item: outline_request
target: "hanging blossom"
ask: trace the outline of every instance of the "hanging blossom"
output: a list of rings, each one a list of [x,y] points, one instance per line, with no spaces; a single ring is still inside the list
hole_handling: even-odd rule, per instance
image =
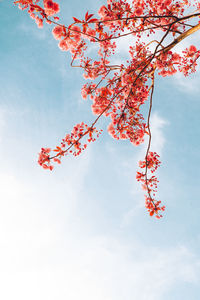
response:
[[[180,53],[175,52],[174,47],[186,38],[200,29],[200,2],[195,0],[191,3],[187,0],[136,0],[132,1],[124,0],[109,0],[100,7],[96,16],[87,12],[82,20],[73,16],[73,23],[67,26],[58,22],[59,5],[51,0],[19,0],[14,2],[19,8],[28,12],[30,16],[37,23],[38,27],[42,27],[44,22],[53,25],[52,34],[58,43],[59,50],[71,53],[71,67],[78,67],[83,70],[83,76],[87,81],[81,89],[81,95],[84,100],[90,99],[92,112],[96,118],[91,126],[81,123],[77,124],[55,149],[42,148],[40,153],[38,162],[45,169],[52,170],[55,163],[60,164],[62,157],[70,154],[77,156],[86,148],[88,143],[96,140],[102,131],[96,129],[96,123],[103,116],[109,118],[108,132],[116,140],[128,140],[135,146],[142,145],[146,135],[149,140],[145,160],[138,163],[141,169],[136,176],[146,194],[145,199],[145,205],[150,215],[160,218],[165,208],[156,197],[158,180],[154,173],[160,165],[159,156],[156,152],[151,151],[151,141],[150,120],[154,87],[154,80],[155,74],[165,77],[173,75],[178,72],[182,72],[186,76],[195,72],[200,52],[195,45],[191,45]],[[135,43],[128,48],[129,59],[117,64],[113,63],[117,50],[117,40],[127,36],[134,37]],[[88,56],[87,48],[91,45],[99,45],[96,54]],[[149,105],[147,117],[142,112],[142,108],[145,104]],[[143,37],[151,41],[145,43]],[[194,12],[188,14],[188,8]]]
[[[157,201],[155,198],[155,194],[157,191],[157,185],[159,181],[158,180],[156,176],[152,174],[148,179],[147,172],[149,171],[153,174],[154,174],[157,169],[160,165],[161,163],[159,160],[159,156],[156,152],[152,152],[150,151],[147,156],[145,161],[139,161],[139,167],[144,170],[146,171],[142,172],[137,172],[136,177],[137,181],[141,182],[143,190],[146,192],[145,199],[145,205],[150,215],[151,216],[155,215],[158,219],[162,217],[162,216],[161,212],[165,210],[165,206],[161,206],[161,201]]]
[[[28,12],[31,18],[34,19],[39,28],[42,28],[43,26],[43,21],[46,20],[46,22],[51,24],[51,21],[47,19],[48,17],[53,16],[59,12],[60,11],[59,4],[50,0],[44,0],[43,3],[43,7],[42,7],[37,4],[42,1],[38,0],[18,0],[14,1],[15,6],[16,4],[21,10],[25,10],[28,9]],[[59,18],[58,17],[54,17],[54,20],[59,20]]]
[[[53,170],[53,163],[57,163],[60,164],[61,162],[62,157],[71,154],[75,156],[77,156],[81,154],[83,150],[87,148],[88,143],[96,141],[96,137],[97,139],[103,130],[98,130],[93,126],[89,127],[88,125],[83,122],[74,126],[70,134],[66,134],[65,138],[62,141],[60,145],[56,147],[53,151],[49,148],[42,148],[40,153],[39,154],[38,162],[40,166],[41,166],[45,169]],[[53,152],[52,156],[50,154]]]

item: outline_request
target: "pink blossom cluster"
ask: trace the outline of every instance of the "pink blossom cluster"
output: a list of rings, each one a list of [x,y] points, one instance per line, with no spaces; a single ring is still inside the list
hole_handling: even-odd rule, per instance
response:
[[[116,121],[116,116],[114,115],[115,120],[111,123],[109,124],[107,129],[110,135],[114,138],[118,140],[121,139],[126,139],[130,141],[133,145],[137,146],[143,143],[144,141],[145,130],[145,126],[146,126],[144,122],[142,123],[140,119],[144,119],[143,118],[142,116],[138,114],[136,118],[132,118],[132,121],[130,118],[130,122],[125,122],[120,116]],[[124,118],[125,120],[126,116],[125,114],[125,118]]]
[[[41,166],[45,169],[47,169],[52,170],[53,168],[53,167],[50,162],[50,155],[49,155],[51,151],[51,148],[41,148],[41,152],[39,154],[38,162],[40,166]]]
[[[159,219],[163,217],[160,213],[164,211],[165,211],[165,206],[161,206],[161,201],[158,201],[154,199],[151,197],[149,197],[145,195],[145,207],[146,207],[148,211],[150,216],[156,215],[154,216],[158,219]]]
[[[43,22],[45,19],[47,23],[52,23],[48,19],[49,16],[53,16],[58,13],[60,9],[58,4],[57,3],[52,1],[53,0],[43,0],[43,3],[44,7],[42,7],[38,5],[40,1],[41,0],[18,0],[14,1],[15,6],[16,5],[18,4],[18,7],[23,10],[28,9],[28,12],[31,18],[34,19],[39,28],[42,28],[43,26]],[[58,17],[54,17],[54,20],[58,20],[59,19]]]
[[[27,9],[31,17],[35,20],[39,27],[42,27],[44,19],[49,24],[54,23],[55,25],[52,31],[53,36],[58,42],[59,48],[63,51],[70,51],[72,58],[71,66],[80,67],[83,71],[83,77],[88,81],[83,86],[81,92],[83,99],[90,98],[92,111],[96,118],[91,126],[81,123],[76,125],[70,134],[66,135],[61,144],[53,150],[54,155],[50,156],[51,148],[42,148],[39,157],[39,164],[45,168],[52,170],[53,166],[51,162],[61,163],[61,157],[69,153],[77,156],[87,147],[87,143],[83,143],[82,139],[87,139],[87,142],[95,141],[94,134],[98,137],[100,133],[94,126],[101,116],[109,117],[108,133],[115,139],[129,140],[134,145],[140,145],[144,140],[146,133],[151,141],[149,123],[151,111],[155,74],[157,73],[163,77],[172,75],[179,71],[186,76],[196,71],[197,61],[200,56],[200,51],[193,45],[184,50],[181,55],[174,51],[174,46],[193,31],[197,30],[192,20],[196,20],[198,26],[200,20],[199,1],[194,0],[194,15],[187,15],[191,3],[187,0],[136,0],[132,1],[122,0],[107,0],[107,4],[100,6],[97,18],[87,12],[82,20],[73,17],[72,25],[65,26],[57,22],[58,18],[54,15],[59,12],[59,5],[51,0],[17,0],[13,2],[23,9]],[[160,218],[164,208],[159,201],[155,200],[158,180],[153,174],[149,179],[147,172],[154,173],[160,164],[159,157],[156,153],[148,151],[145,160],[138,163],[145,172],[137,172],[137,180],[142,183],[142,187],[146,192],[146,207],[150,214]],[[114,55],[118,55],[117,40],[127,36],[134,37],[134,45],[129,46],[129,60],[125,59],[117,64]],[[87,48],[89,44],[97,45],[95,53],[88,55]],[[142,107],[150,99],[149,111],[147,115],[143,112]],[[152,38],[149,44],[140,41],[146,35]],[[150,44],[155,45],[151,51]],[[156,37],[155,33],[160,33]],[[43,6],[38,5],[42,2]],[[158,38],[161,33],[162,37]]]
[[[98,77],[102,75],[106,72],[106,68],[104,68],[104,64],[106,63],[110,63],[106,60],[103,60],[102,58],[98,61],[93,61],[89,59],[84,60],[83,58],[82,63],[82,64],[84,68],[85,73],[84,71],[83,77],[87,80],[87,79],[91,80],[95,80]]]
[[[80,27],[76,26],[71,26],[67,31],[66,27],[62,26],[55,26],[52,32],[55,39],[59,40],[59,48],[63,51],[69,51],[74,54],[77,50],[81,40],[81,31]]]
[[[54,2],[51,0],[43,0],[44,6],[44,10],[46,15],[48,16],[52,16],[58,13],[60,10],[58,3]]]
[[[181,72],[186,76],[187,76],[192,73],[196,72],[197,62],[198,58],[200,57],[200,53],[194,45],[189,46],[191,47],[185,49],[183,52],[183,56],[180,64],[179,67],[180,72]]]
[[[86,100],[89,95],[91,100],[94,98],[93,93],[93,92],[96,88],[96,84],[90,83],[86,83],[88,84],[84,84],[81,90],[81,92],[82,98]]]
[[[173,51],[169,51],[166,53],[161,53],[158,57],[156,63],[156,65],[159,71],[158,74],[163,76],[163,77],[172,75],[176,73],[177,72],[176,65],[179,65],[181,61],[181,57],[179,54],[175,53],[171,52]]]
[[[169,18],[157,18],[158,15],[164,15],[168,16],[173,15],[182,15],[185,9],[185,6],[190,5],[188,0],[177,1],[169,0],[135,0],[130,2],[121,0],[107,0],[107,5],[102,5],[98,11],[100,18],[104,23],[105,26],[112,30],[123,30],[128,27],[129,31],[134,31],[136,24],[138,28],[147,24],[144,23],[149,20],[140,18],[147,15],[156,16],[156,18],[152,20],[154,24],[167,25]],[[173,24],[171,29],[177,29],[177,24]],[[164,30],[161,26],[159,29]]]
[[[159,160],[159,155],[155,152],[149,152],[147,157],[146,161],[139,161],[139,167],[142,168],[146,168],[146,167],[151,170],[152,173],[155,172],[160,165],[162,163]]]
[[[38,163],[45,169],[53,170],[53,166],[52,162],[54,162],[60,164],[61,162],[61,157],[71,154],[75,156],[77,156],[81,154],[83,150],[87,149],[87,143],[94,142],[98,138],[102,131],[103,130],[98,130],[93,126],[89,126],[83,122],[81,122],[73,127],[71,134],[66,134],[65,138],[61,142],[60,146],[56,146],[56,148],[52,151],[55,153],[50,156],[51,150],[50,148],[41,148],[41,152],[39,154]],[[85,142],[82,141],[83,137],[87,137]]]
[[[161,212],[165,210],[165,206],[161,206],[161,201],[156,200],[155,198],[155,194],[157,191],[157,187],[158,181],[157,177],[153,175],[149,178],[148,177],[148,169],[152,173],[154,173],[160,165],[161,163],[159,160],[159,156],[156,152],[152,152],[150,151],[147,156],[145,160],[146,161],[139,161],[139,167],[145,170],[142,172],[137,172],[136,177],[137,181],[141,182],[142,184],[142,189],[146,191],[147,195],[145,195],[145,205],[150,215],[151,216],[155,215],[157,219],[162,217]]]
[[[18,4],[19,9],[25,10],[26,9],[30,7],[28,6],[35,5],[39,2],[41,1],[39,0],[37,0],[33,2],[33,0],[18,0],[14,1],[14,4],[16,5]]]

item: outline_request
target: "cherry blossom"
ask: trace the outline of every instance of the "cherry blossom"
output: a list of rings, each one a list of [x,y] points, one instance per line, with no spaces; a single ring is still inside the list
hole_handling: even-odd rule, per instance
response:
[[[171,76],[178,72],[182,72],[186,76],[196,71],[197,63],[200,53],[196,45],[191,45],[180,53],[176,52],[175,46],[192,34],[200,29],[200,6],[199,1],[193,1],[193,5],[187,0],[136,0],[132,1],[124,0],[106,0],[98,10],[96,16],[87,12],[82,20],[73,17],[73,23],[67,26],[59,22],[59,18],[56,14],[60,11],[59,4],[50,0],[17,0],[13,3],[23,10],[27,10],[31,18],[35,20],[36,24],[41,28],[44,22],[53,26],[52,35],[57,41],[59,49],[68,52],[71,57],[71,66],[80,68],[83,72],[83,76],[87,81],[81,89],[82,99],[91,101],[91,109],[96,118],[90,126],[82,122],[78,124],[62,139],[61,144],[54,149],[42,148],[37,162],[45,169],[52,170],[55,163],[60,164],[63,157],[70,154],[77,156],[88,147],[88,143],[93,142],[98,138],[102,131],[96,128],[96,124],[102,116],[109,118],[108,133],[116,140],[127,140],[135,146],[142,144],[147,136],[148,144],[145,159],[138,164],[142,171],[136,173],[136,180],[142,183],[142,188],[145,192],[145,206],[150,215],[160,219],[165,208],[155,197],[157,191],[158,179],[154,174],[160,165],[159,155],[151,150],[151,136],[150,119],[151,115],[155,82],[155,75]],[[134,37],[134,42],[127,50],[130,59],[122,59],[119,64],[113,63],[118,52],[118,39],[128,36]],[[95,45],[99,48],[96,53],[89,56],[87,50],[90,45]],[[143,113],[143,105],[148,106],[148,113]],[[192,11],[188,14],[188,8]]]

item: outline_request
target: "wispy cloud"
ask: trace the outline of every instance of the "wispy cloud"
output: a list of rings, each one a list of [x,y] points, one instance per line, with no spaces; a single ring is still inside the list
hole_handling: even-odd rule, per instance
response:
[[[54,300],[57,296],[61,300],[68,298],[76,300],[83,299],[88,300],[97,299],[116,300],[137,298],[143,300],[161,300],[166,292],[170,290],[177,282],[182,283],[186,282],[197,283],[199,276],[199,260],[185,246],[179,246],[169,249],[161,249],[144,245],[132,240],[131,244],[119,238],[106,235],[101,236],[97,235],[90,236],[90,233],[84,230],[84,223],[77,222],[77,214],[72,212],[73,221],[67,222],[62,212],[63,207],[50,213],[49,207],[43,207],[39,201],[33,202],[26,198],[22,186],[13,179],[6,177],[9,182],[17,192],[17,196],[6,212],[8,219],[1,222],[1,242],[1,254],[0,258],[1,268],[0,272],[1,286],[0,295],[2,299],[10,300],[14,298],[22,300],[29,299],[45,299]],[[2,237],[2,227],[5,233]],[[8,203],[8,198],[3,200]],[[10,196],[14,199],[12,192]],[[5,204],[3,208],[5,215]]]
[[[191,282],[195,284],[199,277],[199,258],[195,257],[185,246],[175,246],[171,248],[148,247],[136,239],[125,239],[117,234],[111,235],[107,233],[100,234],[94,231],[92,221],[89,228],[86,221],[80,215],[79,204],[82,198],[82,189],[90,164],[90,152],[76,162],[76,168],[68,161],[67,172],[49,173],[43,173],[42,170],[29,172],[24,176],[19,176],[18,171],[9,165],[9,157],[3,157],[12,172],[0,172],[1,187],[0,192],[0,203],[1,207],[0,214],[0,279],[1,283],[0,298],[7,300],[15,299],[25,300],[46,299],[53,300],[57,298],[63,300],[67,298],[77,300],[83,299],[92,300],[119,300],[124,299],[159,300],[163,299],[163,295],[177,283]],[[153,143],[162,150],[164,143],[162,136],[162,129],[165,123],[156,113],[152,118],[153,132],[160,136],[160,140]]]
[[[164,136],[163,129],[168,125],[168,121],[161,117],[159,115],[156,111],[155,113],[153,113],[151,118],[151,122],[150,127],[151,125],[152,139],[151,148],[152,150],[157,152],[161,155],[166,141]]]
[[[200,91],[199,81],[200,79],[200,72],[197,70],[195,74],[186,77],[181,73],[177,72],[176,74],[171,77],[171,81],[174,87],[178,88],[180,92],[188,94],[194,94]]]
[[[5,111],[2,109],[0,109],[0,141],[1,143],[3,132],[3,131],[5,124]]]
[[[33,37],[38,39],[39,40],[43,40],[49,37],[49,33],[46,32],[48,31],[44,29],[46,28],[39,29],[37,25],[34,21],[35,20],[30,20],[30,22],[29,23],[25,22],[20,23],[17,29],[19,31],[21,31]]]

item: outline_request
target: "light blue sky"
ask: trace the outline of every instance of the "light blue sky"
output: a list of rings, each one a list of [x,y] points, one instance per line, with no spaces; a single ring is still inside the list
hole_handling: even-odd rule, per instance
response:
[[[1,161],[0,182],[0,300],[56,300],[136,300],[198,300],[200,293],[200,236],[199,232],[200,200],[199,176],[200,130],[199,124],[200,106],[199,102],[200,84],[200,72],[187,79],[177,76],[170,78],[158,78],[155,90],[152,120],[153,136],[153,149],[161,153],[162,165],[159,171],[159,196],[166,205],[166,211],[162,220],[157,220],[149,217],[145,210],[143,193],[135,178],[137,163],[144,153],[144,146],[135,148],[127,142],[116,142],[106,132],[107,120],[101,120],[100,125],[105,130],[100,139],[78,158],[67,158],[51,173],[42,170],[37,164],[37,154],[42,146],[55,147],[76,122],[94,120],[90,108],[91,102],[81,100],[80,89],[84,81],[80,71],[69,67],[69,54],[63,53],[59,50],[48,26],[40,31],[29,16],[12,5],[12,1],[0,1],[0,84],[0,157]],[[69,24],[73,16],[82,17],[89,6],[91,12],[95,12],[102,1],[85,1],[60,1],[63,22]],[[200,46],[199,33],[195,33],[190,42]],[[186,41],[179,47],[188,46],[190,41]],[[123,48],[120,55],[125,55]]]

